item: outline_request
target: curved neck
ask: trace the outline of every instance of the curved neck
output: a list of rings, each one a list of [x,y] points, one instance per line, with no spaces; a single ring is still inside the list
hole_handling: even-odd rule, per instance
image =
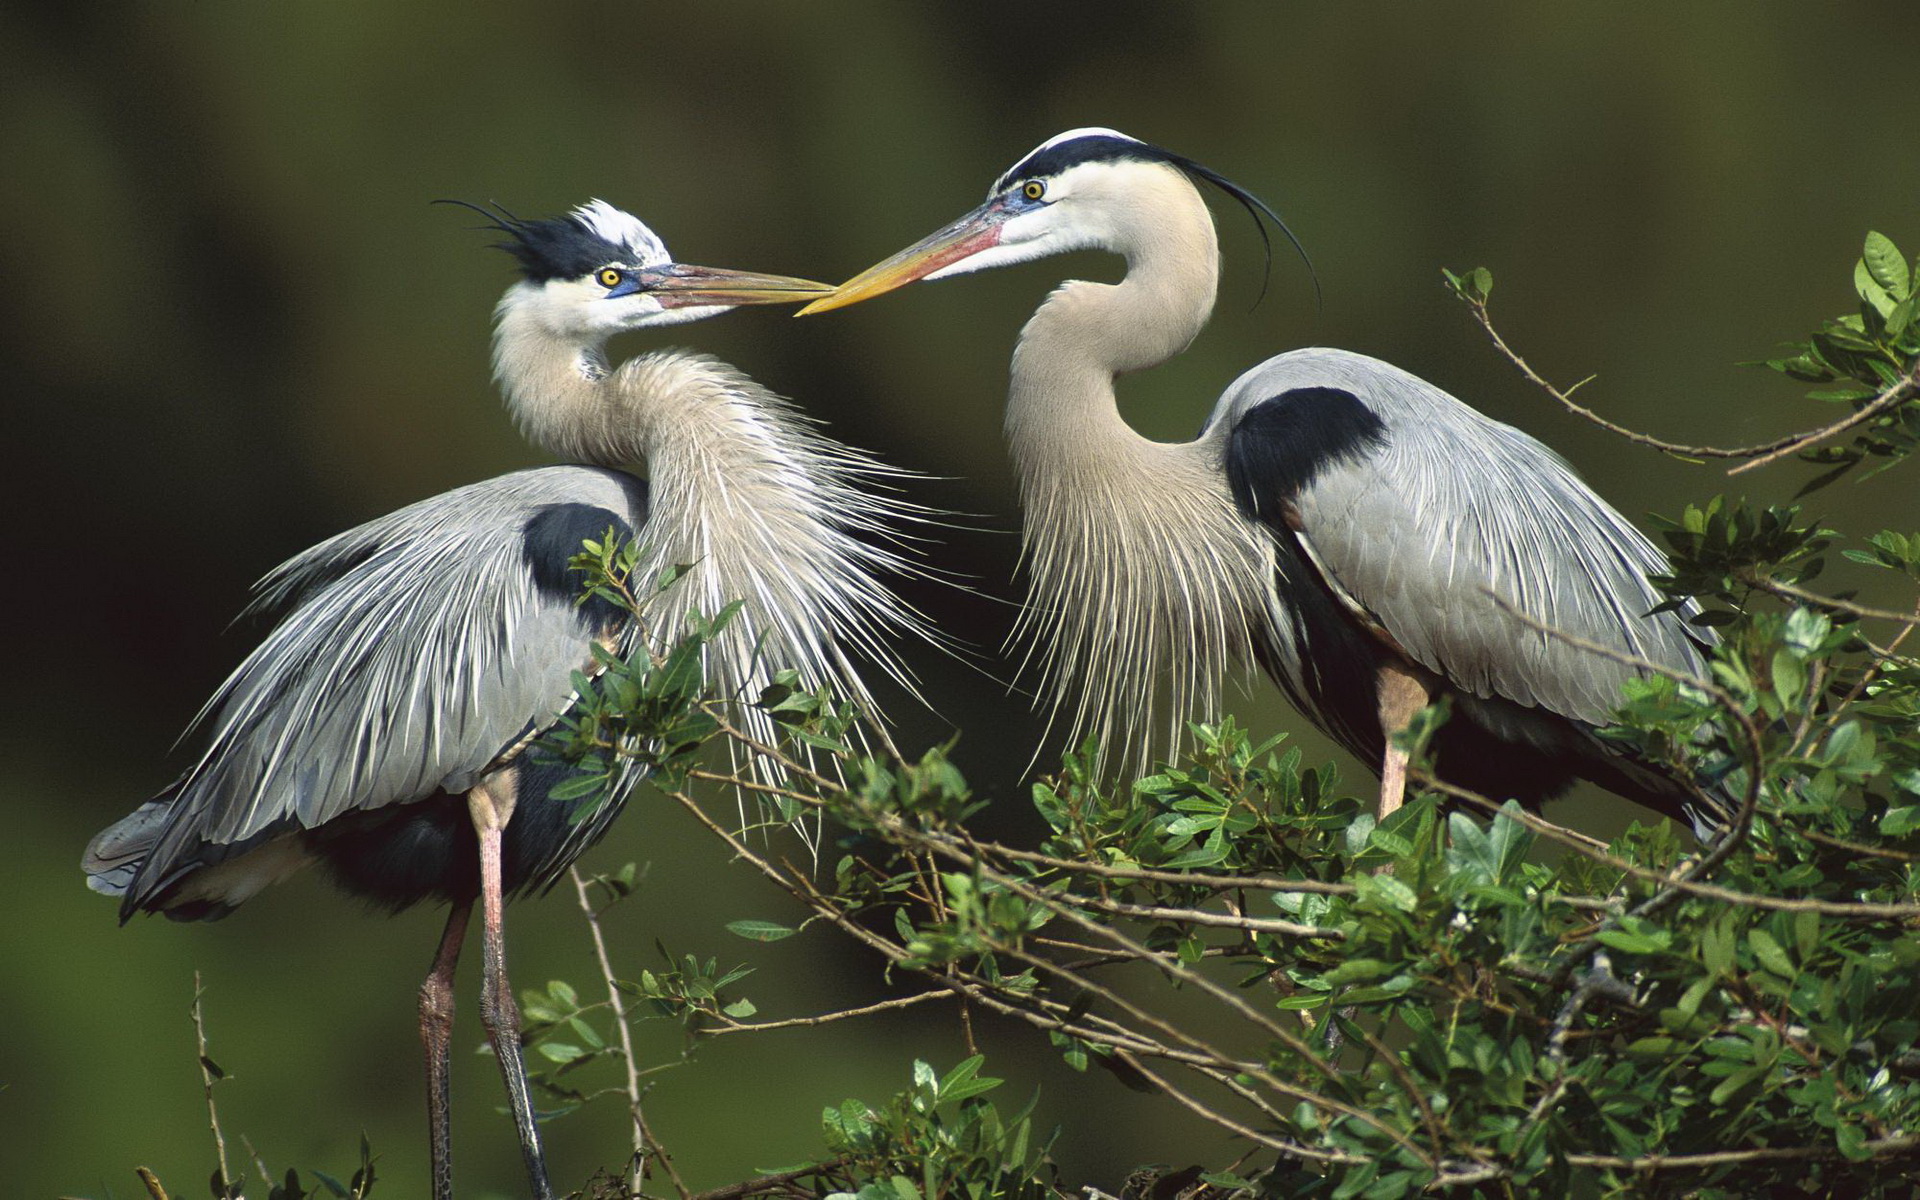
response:
[[[846,652],[850,647],[913,689],[887,643],[894,631],[924,632],[917,616],[876,579],[879,572],[906,569],[894,550],[853,536],[920,518],[911,506],[859,486],[891,473],[858,452],[820,437],[781,399],[717,358],[678,350],[647,352],[610,369],[599,345],[570,341],[503,303],[494,343],[495,374],[517,423],[531,440],[562,457],[608,467],[645,462],[650,512],[641,545],[640,577],[650,582],[671,566],[696,567],[674,593],[671,608],[715,615],[729,602],[744,601],[748,608],[702,651],[711,682],[720,695],[757,695],[770,667],[796,667],[811,684],[830,683],[838,694],[875,709]],[[745,718],[757,736],[776,741],[779,730],[752,712]],[[678,620],[667,619],[663,628],[677,638]]]
[[[1005,430],[1024,481],[1035,472],[1073,469],[1132,445],[1154,445],[1133,431],[1119,415],[1113,384],[1118,374],[1158,365],[1187,347],[1211,315],[1219,276],[1218,246],[1210,214],[1194,186],[1179,171],[1168,167],[1132,184],[1123,200],[1112,204],[1111,230],[1103,246],[1125,257],[1129,270],[1116,285],[1072,281],[1062,285],[1044,302],[1022,330],[1014,356]]]

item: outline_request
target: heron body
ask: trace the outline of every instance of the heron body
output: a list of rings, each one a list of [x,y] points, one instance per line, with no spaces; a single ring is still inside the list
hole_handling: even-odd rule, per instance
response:
[[[1638,669],[1585,652],[1520,617],[1677,670],[1699,671],[1703,653],[1685,610],[1661,612],[1646,574],[1667,568],[1656,549],[1542,444],[1386,362],[1332,349],[1295,350],[1254,367],[1225,391],[1196,441],[1168,444],[1142,438],[1118,415],[1114,378],[1159,364],[1185,348],[1210,317],[1220,273],[1217,235],[1194,179],[1221,185],[1250,208],[1266,206],[1207,168],[1109,129],[1078,129],[1048,140],[996,181],[984,206],[847,282],[805,313],[852,303],[901,285],[1093,247],[1123,255],[1129,268],[1120,283],[1064,282],[1024,326],[1014,353],[1005,426],[1022,493],[1030,602],[1017,632],[1041,667],[1057,710],[1105,744],[1170,745],[1190,716],[1217,711],[1219,681],[1237,666],[1260,664],[1307,717],[1383,776],[1382,815],[1398,803],[1406,762],[1388,739],[1431,699],[1451,695],[1455,712],[1434,745],[1439,773],[1478,792],[1540,803],[1582,777],[1704,829],[1722,816],[1713,800],[1596,737]],[[1159,734],[1139,727],[1162,685],[1172,694]]]
[[[622,655],[675,642],[678,614],[744,601],[739,617],[705,647],[707,683],[721,694],[756,696],[775,668],[793,667],[843,696],[871,702],[854,659],[900,676],[887,639],[920,623],[875,575],[906,565],[883,541],[863,540],[913,511],[863,485],[894,472],[818,434],[784,402],[729,366],[697,353],[658,351],[610,367],[602,347],[613,333],[711,316],[742,303],[794,302],[824,285],[678,264],[639,220],[597,201],[555,221],[497,221],[524,273],[495,310],[494,369],[511,411],[534,442],[581,463],[516,472],[429,498],[329,539],[277,568],[261,582],[253,607],[278,622],[213,696],[196,721],[204,749],[175,784],[94,839],[83,862],[93,888],[122,898],[122,920],[142,910],[180,919],[219,918],[275,880],[317,860],[343,888],[391,910],[434,898],[454,906],[420,1004],[429,1065],[435,1196],[451,1197],[446,1101],[453,972],[471,905],[481,902],[486,936],[482,1015],[501,1060],[536,1196],[551,1196],[520,1059],[518,1017],[506,979],[499,909],[506,895],[547,887],[614,821],[638,777],[624,771],[589,813],[548,797],[568,768],[525,750],[575,701],[573,673],[597,671],[597,646]],[[693,569],[640,618],[604,600],[586,600],[572,557],[610,531],[637,546],[636,592],[677,564]],[[624,468],[644,461],[646,479]]]

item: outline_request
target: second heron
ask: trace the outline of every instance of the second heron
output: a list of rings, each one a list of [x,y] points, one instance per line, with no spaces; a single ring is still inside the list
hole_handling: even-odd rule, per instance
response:
[[[1702,646],[1685,610],[1664,612],[1647,576],[1668,568],[1658,550],[1542,444],[1384,361],[1324,347],[1279,354],[1245,373],[1224,392],[1196,441],[1160,444],[1135,433],[1117,412],[1114,377],[1165,362],[1197,336],[1213,310],[1220,264],[1215,228],[1195,181],[1216,185],[1258,215],[1272,212],[1245,190],[1192,160],[1108,129],[1083,128],[1048,139],[997,179],[980,207],[810,304],[803,314],[847,305],[908,284],[1092,248],[1123,255],[1129,269],[1119,284],[1067,281],[1026,323],[1014,351],[1005,425],[1024,500],[1029,602],[1019,630],[1075,729],[1144,758],[1154,742],[1138,725],[1165,680],[1172,692],[1165,742],[1191,717],[1216,714],[1219,681],[1232,666],[1258,661],[1305,715],[1382,775],[1382,817],[1401,803],[1407,759],[1390,738],[1434,698],[1452,696],[1453,716],[1433,744],[1440,774],[1474,791],[1538,804],[1582,777],[1707,832],[1727,815],[1716,796],[1595,736],[1641,669],[1577,648],[1548,629],[1683,672],[1702,669]]]

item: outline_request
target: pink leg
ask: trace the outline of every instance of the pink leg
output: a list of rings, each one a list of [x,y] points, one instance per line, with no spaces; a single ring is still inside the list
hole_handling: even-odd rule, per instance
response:
[[[419,1004],[421,1035],[426,1055],[432,1179],[434,1200],[453,1200],[450,1131],[450,1065],[449,1050],[454,1017],[454,981],[456,968],[472,906],[470,901],[452,906],[430,973],[420,989]]]
[[[520,1018],[506,970],[504,939],[501,852],[502,838],[515,803],[513,775],[508,771],[489,779],[468,793],[469,809],[479,837],[483,934],[483,978],[480,1014],[500,1065],[535,1200],[553,1200],[525,1068],[520,1033]]]
[[[1386,743],[1382,767],[1378,818],[1383,822],[1403,804],[1409,755],[1393,745],[1393,735],[1405,729],[1415,714],[1431,701],[1431,691],[1426,682],[1410,668],[1396,661],[1390,661],[1381,667],[1377,679],[1377,702],[1379,719]]]

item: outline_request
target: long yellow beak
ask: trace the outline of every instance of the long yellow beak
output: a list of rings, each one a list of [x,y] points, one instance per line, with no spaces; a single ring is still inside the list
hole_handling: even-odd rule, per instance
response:
[[[990,204],[973,212],[850,279],[798,311],[795,316],[804,316],[850,305],[886,293],[999,243],[1002,218]]]
[[[658,298],[662,307],[671,308],[705,305],[736,305],[794,303],[832,293],[832,285],[798,278],[674,263],[644,272],[644,290]]]

